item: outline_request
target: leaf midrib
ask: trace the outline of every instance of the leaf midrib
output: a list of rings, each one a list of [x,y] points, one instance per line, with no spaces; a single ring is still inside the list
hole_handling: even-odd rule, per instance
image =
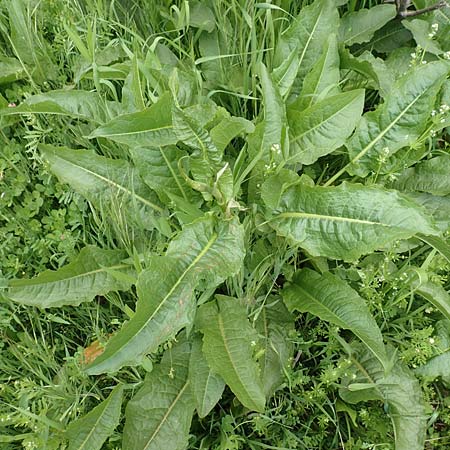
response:
[[[112,398],[114,394],[113,392],[110,397],[105,401],[105,405],[103,409],[100,413],[97,419],[89,432],[86,437],[78,448],[79,450],[83,450],[83,449],[85,445],[88,441],[89,440],[100,421],[103,417],[105,413],[105,412],[112,401]]]
[[[181,283],[188,273],[203,257],[209,250],[216,241],[218,236],[215,232],[206,245],[187,268],[184,271],[174,284],[170,290],[161,301],[150,316],[134,334],[121,345],[118,349],[114,351],[112,355],[108,357],[107,348],[105,351],[100,357],[96,359],[91,367],[92,368],[103,364],[110,359],[114,357],[115,354],[131,345],[148,325],[177,288]]]
[[[347,164],[326,182],[323,186],[325,187],[330,185],[346,171],[350,166],[354,164],[364,156],[374,147],[377,142],[381,140],[397,123],[421,97],[425,95],[431,88],[434,84],[430,85],[402,110],[400,114],[385,128],[364,148]]]
[[[339,222],[345,222],[361,224],[366,225],[372,225],[386,227],[392,227],[392,225],[379,222],[375,222],[367,220],[336,216],[328,216],[320,214],[309,213],[301,212],[283,212],[273,218],[274,219],[292,218],[301,219],[303,218],[308,219],[313,219],[330,221]]]
[[[114,181],[109,179],[104,176],[90,170],[80,165],[76,164],[71,161],[64,158],[54,153],[54,156],[59,159],[66,163],[71,165],[99,179],[105,183],[117,188],[117,190],[122,191],[133,197],[134,197],[142,203],[161,213],[163,210],[162,208],[140,196]]]
[[[316,125],[314,127],[310,128],[301,134],[294,137],[294,138],[289,142],[294,143],[304,136],[312,132],[323,125],[324,124],[332,120],[333,118],[353,105],[360,95],[360,93],[357,94],[359,95],[354,95],[354,97],[347,103],[342,107],[341,107],[331,115],[327,117],[327,118]],[[312,106],[309,108],[314,108],[318,105],[316,104]],[[345,94],[337,94],[344,97]],[[329,102],[329,99],[327,99],[326,102]],[[303,113],[308,111],[306,109]]]
[[[125,268],[130,266],[126,264],[122,264],[120,265],[111,266],[105,267],[101,267],[97,269],[72,276],[55,280],[39,282],[38,278],[34,279],[26,280],[19,280],[14,284],[11,285],[12,288],[25,288],[31,286],[48,285],[63,282],[70,281],[78,278],[85,277],[99,273],[103,271],[120,269]],[[27,284],[18,284],[21,283],[26,283]]]
[[[164,126],[155,128],[151,128],[140,131],[133,131],[118,133],[100,134],[96,134],[95,131],[88,137],[92,138],[104,137],[106,138],[118,136],[136,135],[148,133],[153,132],[157,132],[162,130],[166,130],[173,129],[173,125],[166,125],[168,126]]]
[[[189,200],[188,199],[184,189],[182,185],[165,154],[162,147],[160,146],[159,145],[159,150],[162,157],[167,166],[168,169],[176,183],[183,197],[187,202]]]
[[[154,439],[161,429],[164,423],[166,422],[172,411],[182,396],[189,385],[189,380],[187,380],[173,401],[169,406],[167,410],[164,414],[159,423],[157,427],[145,445],[144,449],[142,450],[147,450]]]
[[[305,297],[310,299],[314,303],[325,309],[330,315],[335,318],[336,322],[340,323],[339,327],[340,326],[351,331],[362,341],[381,363],[384,367],[385,361],[383,355],[379,355],[377,351],[374,351],[373,346],[368,344],[369,340],[367,340],[364,334],[357,330],[353,327],[346,326],[345,320],[342,319],[332,310],[323,302],[322,302],[316,297],[311,294],[304,288],[301,285],[297,284],[295,286],[302,292]]]
[[[348,44],[348,42],[355,39],[355,38],[359,38],[359,36],[363,35],[368,32],[372,32],[372,31],[374,28],[373,27],[371,28],[366,28],[362,31],[349,37],[349,38],[344,41],[344,44]],[[378,30],[380,28],[378,25],[375,25],[375,28],[374,32]],[[370,25],[373,25],[374,21],[370,21]],[[364,15],[367,16],[364,18],[369,18],[369,14]],[[375,22],[375,24],[379,23],[377,22]],[[376,6],[380,6],[382,5],[378,5]],[[370,11],[369,9],[366,11]],[[375,8],[370,8],[373,9]]]
[[[312,29],[309,35],[300,57],[298,66],[297,71],[297,75],[299,71],[304,58],[308,49],[317,27],[322,17],[323,11],[323,9],[320,9],[319,13]],[[287,69],[280,79],[278,84],[281,85],[284,80],[284,79],[287,75],[288,71]],[[298,41],[294,49],[298,49],[298,48],[300,44]]]
[[[226,334],[223,319],[220,313],[217,315],[218,321],[219,329],[223,344],[228,358],[239,383],[243,391],[246,395],[248,400],[253,404],[254,404],[250,394],[247,390],[245,384],[242,380],[240,374],[232,356],[232,355],[228,346]]]

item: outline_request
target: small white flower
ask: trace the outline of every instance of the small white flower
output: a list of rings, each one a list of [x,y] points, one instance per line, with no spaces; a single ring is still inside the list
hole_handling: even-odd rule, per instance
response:
[[[450,51],[448,51],[443,54],[444,58],[444,59],[448,59],[449,61],[450,57]]]
[[[432,30],[437,31],[439,27],[439,24],[437,23],[433,23],[431,26]]]
[[[271,151],[278,154],[281,154],[281,148],[280,144],[276,143],[273,143],[271,147]]]
[[[450,109],[449,105],[445,104],[442,104],[439,109],[440,114],[443,114],[449,111]]]
[[[428,61],[424,60],[422,62],[423,65],[427,64],[427,62]]]
[[[434,344],[435,343],[435,339],[434,338],[430,338],[429,341],[430,344]]]
[[[428,34],[428,38],[432,39],[435,35],[436,34],[432,32]]]

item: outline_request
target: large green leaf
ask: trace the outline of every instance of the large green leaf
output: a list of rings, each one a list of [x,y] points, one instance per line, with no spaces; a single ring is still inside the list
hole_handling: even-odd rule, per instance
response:
[[[236,184],[238,188],[247,176],[251,173],[249,188],[249,196],[251,202],[258,194],[259,190],[258,185],[262,183],[263,179],[264,173],[270,167],[276,166],[282,162],[287,156],[289,143],[288,134],[288,129],[285,104],[280,94],[280,90],[273,80],[264,64],[260,64],[259,70],[260,74],[264,108],[264,119],[256,126],[255,131],[249,138],[248,143],[248,147],[249,159],[247,167],[237,176],[238,180]]]
[[[98,93],[79,90],[56,90],[41,94],[35,95],[28,98],[19,105],[13,108],[5,108],[0,110],[0,116],[5,115],[39,113],[46,114],[65,115],[73,118],[90,120],[97,123],[102,123],[108,120],[117,114],[117,105],[112,102],[105,102]]]
[[[340,391],[341,396],[347,403],[356,403],[361,401],[378,400],[387,405],[387,412],[393,422],[395,441],[395,450],[424,450],[427,419],[425,404],[419,383],[405,364],[398,360],[386,376],[382,366],[372,353],[361,349],[352,358],[354,364],[353,369],[348,369],[348,377],[343,380],[343,387]],[[360,389],[366,385],[368,389]]]
[[[406,191],[416,191],[425,192],[440,196],[445,196],[450,194],[450,154],[443,154],[443,155],[421,162],[412,167],[405,170],[393,184],[393,188]]]
[[[66,437],[69,441],[69,445],[68,450],[100,450],[106,440],[112,433],[119,423],[121,412],[123,385],[118,385],[111,393],[108,398],[83,417],[70,424],[66,432]]]
[[[388,22],[396,17],[397,11],[395,5],[388,5],[377,5],[369,9],[361,9],[355,12],[348,14],[342,18],[339,30],[340,41],[349,46],[355,44],[359,44],[370,41],[376,31],[384,26]]]
[[[335,259],[354,260],[360,256],[371,252],[398,239],[408,238],[418,233],[437,235],[438,233],[431,220],[419,206],[403,197],[397,192],[374,187],[367,187],[357,184],[344,183],[337,187],[327,187],[299,185],[288,188],[280,197],[278,207],[274,210],[268,211],[267,217],[270,224],[280,236],[286,236],[292,243],[297,244],[314,256],[324,256]]]
[[[161,363],[154,368],[152,372],[148,374],[142,386],[135,396],[128,403],[125,415],[126,420],[123,435],[122,448],[128,450],[184,450],[187,445],[190,426],[194,410],[194,406],[188,376],[188,367],[190,351],[190,345],[186,342],[181,342],[165,352]]]
[[[257,364],[252,357],[252,345],[256,345],[257,337],[256,331],[252,328],[247,319],[246,308],[241,305],[237,299],[218,295],[215,300],[205,304],[200,307],[197,314],[197,325],[203,334],[203,352],[212,370],[221,376],[242,404],[250,409],[263,412],[265,403],[265,397]]]
[[[131,154],[134,164],[138,169],[142,179],[148,186],[156,192],[161,199],[167,201],[167,194],[173,194],[181,197],[187,202],[192,196],[192,191],[181,175],[178,168],[178,161],[188,153],[174,146],[167,146],[165,147],[138,147],[130,149]]]
[[[287,132],[287,126],[286,109],[279,90],[265,66],[261,63],[260,68],[261,83],[264,105],[264,131],[261,144],[262,158],[263,162],[279,161],[282,154],[285,155],[285,144]]]
[[[292,283],[283,289],[281,294],[286,305],[290,311],[308,312],[313,314],[342,328],[351,330],[368,348],[377,358],[385,368],[390,367],[380,330],[375,320],[372,316],[364,300],[344,281],[329,272],[321,274],[309,269],[303,269],[295,274]]]
[[[63,147],[56,147],[49,145],[40,145],[40,150],[50,166],[51,171],[63,182],[68,183],[77,192],[82,195],[98,208],[107,209],[109,214],[125,214],[130,222],[144,227],[148,229],[156,228],[167,235],[171,233],[162,216],[163,210],[156,196],[142,181],[136,169],[124,160],[115,160],[98,155],[88,150],[74,150]]]
[[[325,44],[321,57],[315,62],[310,71],[305,77],[302,90],[300,96],[289,107],[295,110],[300,111],[307,109],[310,106],[319,101],[325,96],[330,96],[339,93],[339,89],[338,84],[340,79],[339,64],[339,55],[336,36],[332,33]]]
[[[178,140],[173,129],[172,122],[172,99],[170,94],[166,93],[154,104],[148,108],[138,112],[119,116],[102,126],[93,131],[89,137],[92,138],[104,137],[120,143],[126,144],[132,147],[139,146],[161,146],[175,144]]]
[[[256,322],[256,329],[263,338],[263,345],[264,353],[260,360],[261,376],[265,395],[268,399],[281,384],[293,350],[293,345],[289,335],[294,329],[294,319],[282,302],[278,299],[275,303],[264,306],[261,311]]]
[[[261,81],[264,109],[264,119],[256,126],[253,134],[249,136],[247,147],[248,156],[247,161],[247,165],[244,169],[240,164],[236,164],[235,169],[235,188],[237,192],[245,179],[249,176],[248,194],[249,202],[254,202],[259,196],[259,187],[264,178],[264,174],[267,170],[281,164],[283,160],[287,156],[289,143],[287,122],[285,104],[280,94],[278,86],[274,82],[271,75],[263,63],[259,65],[259,74]]]
[[[13,280],[9,282],[9,287],[5,294],[10,299],[19,303],[44,308],[68,305],[77,305],[83,302],[91,301],[96,295],[104,295],[111,291],[120,290],[128,290],[131,286],[135,275],[131,267],[121,261],[128,256],[124,252],[115,250],[103,250],[93,246],[87,246],[81,250],[78,256],[69,264],[55,271],[45,271],[33,279]]]
[[[273,78],[279,87],[281,95],[285,98],[293,90],[294,95],[299,93],[305,76],[315,62],[322,48],[323,44],[332,33],[337,33],[339,22],[339,18],[335,3],[331,0],[319,0],[301,9],[299,15],[288,29],[282,34],[277,43],[274,55],[274,65]]]
[[[347,168],[350,173],[363,177],[371,171],[383,171],[383,161],[404,147],[412,145],[418,138],[425,128],[435,102],[436,96],[449,70],[450,66],[449,62],[439,61],[420,66],[413,69],[396,83],[386,101],[374,111],[365,114],[359,124],[354,134],[347,144],[351,164]]]
[[[288,110],[288,117],[290,128],[290,140],[289,159],[290,163],[300,162],[304,164],[312,164],[319,158],[330,153],[344,144],[345,140],[349,137],[359,121],[363,111],[364,101],[364,90],[354,90],[326,98],[303,111],[299,111],[291,109]]]
[[[165,256],[154,256],[148,262],[148,268],[139,275],[137,286],[138,298],[136,313],[108,343],[104,352],[88,368],[88,373],[93,374],[118,371],[123,365],[136,365],[140,363],[144,355],[156,350],[158,346],[186,325],[192,323],[195,310],[195,302],[193,298],[193,292],[200,279],[206,279],[211,285],[216,285],[239,270],[244,256],[243,228],[234,221],[218,223],[213,217],[205,217],[187,226],[170,244]]]
[[[225,387],[225,383],[220,375],[213,373],[209,366],[202,351],[202,340],[200,336],[196,336],[193,342],[190,359],[189,368],[189,378],[192,392],[197,412],[200,418],[206,417],[220,399]]]

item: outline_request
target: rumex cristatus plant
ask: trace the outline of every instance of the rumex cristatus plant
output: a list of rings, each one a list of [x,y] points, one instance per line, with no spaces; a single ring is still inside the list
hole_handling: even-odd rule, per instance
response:
[[[243,411],[262,412],[291,369],[295,322],[308,314],[332,325],[346,358],[338,375],[326,372],[323,383],[339,381],[341,411],[351,414],[353,403],[380,400],[392,421],[396,450],[423,449],[429,413],[417,376],[433,378],[445,375],[449,348],[420,360],[407,356],[390,331],[397,323],[379,312],[388,306],[394,318],[408,297],[412,307],[425,301],[445,319],[450,319],[450,302],[444,283],[431,268],[438,256],[449,262],[448,230],[449,156],[444,137],[448,125],[449,72],[448,51],[448,7],[417,19],[399,22],[393,4],[347,12],[330,0],[316,0],[293,16],[275,4],[230,2],[226,19],[221,2],[184,2],[178,7],[151,11],[160,18],[161,34],[146,43],[135,37],[98,49],[96,19],[86,23],[86,45],[77,29],[65,23],[63,28],[81,55],[73,78],[81,89],[59,89],[31,96],[17,106],[0,110],[2,119],[37,115],[58,115],[83,134],[48,144],[45,135],[37,147],[49,170],[91,204],[95,214],[112,223],[114,248],[86,245],[70,263],[55,271],[47,271],[34,278],[10,280],[1,295],[8,300],[37,308],[75,307],[118,291],[138,300],[125,308],[124,323],[108,337],[105,348],[86,360],[85,373],[111,382],[126,367],[144,366],[149,372],[139,386],[116,383],[108,398],[61,433],[70,449],[100,449],[119,424],[124,392],[132,391],[125,410],[122,449],[181,449],[187,447],[192,417],[206,418],[221,400],[227,385]],[[391,253],[376,290],[367,284],[370,261]],[[26,66],[9,60],[16,78],[44,54],[37,52]],[[150,368],[147,355],[157,355],[163,352]],[[421,363],[415,374],[406,363]],[[404,263],[402,255],[418,254]]]

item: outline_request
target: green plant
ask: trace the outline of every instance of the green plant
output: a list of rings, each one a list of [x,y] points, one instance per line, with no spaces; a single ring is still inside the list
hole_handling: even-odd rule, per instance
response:
[[[414,20],[398,22],[394,5],[379,5],[369,9],[339,8],[330,0],[317,0],[295,12],[295,2],[182,2],[169,8],[165,3],[143,6],[161,29],[148,40],[127,26],[121,38],[109,45],[106,38],[120,27],[110,14],[111,27],[90,16],[78,28],[60,24],[80,54],[72,79],[79,89],[57,89],[30,96],[17,106],[0,109],[1,119],[29,118],[31,129],[39,131],[31,147],[55,176],[87,200],[100,227],[105,227],[107,237],[96,236],[65,266],[30,279],[11,279],[2,291],[3,301],[41,308],[83,306],[108,300],[119,321],[100,320],[77,341],[83,346],[93,334],[107,345],[85,368],[75,361],[76,380],[91,375],[102,388],[102,404],[67,426],[67,415],[60,421],[39,406],[27,416],[46,424],[47,448],[117,448],[122,397],[128,399],[121,439],[123,449],[242,448],[370,448],[423,449],[428,428],[438,419],[430,414],[443,386],[426,387],[426,400],[418,376],[435,381],[448,365],[450,302],[446,289],[450,251],[448,240],[449,155],[447,142],[449,82],[447,7]],[[50,117],[68,132],[52,140],[36,117]],[[45,44],[40,46],[21,64],[15,63],[17,78],[44,55]],[[8,431],[6,439],[27,442],[30,437]],[[43,80],[38,67],[31,77],[36,87]],[[368,436],[356,429],[357,422],[370,430]],[[194,415],[193,437],[188,436]]]

